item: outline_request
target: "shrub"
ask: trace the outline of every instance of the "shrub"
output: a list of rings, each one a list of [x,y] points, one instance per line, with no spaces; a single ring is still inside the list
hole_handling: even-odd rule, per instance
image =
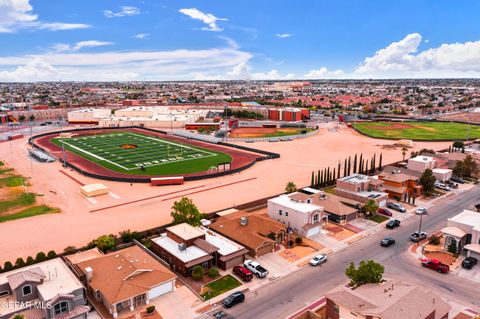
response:
[[[429,240],[429,244],[434,245],[439,245],[440,243],[440,238],[434,235],[432,235]]]
[[[74,246],[68,246],[64,249],[64,253],[67,254],[72,254],[78,251],[78,248]]]
[[[193,280],[198,281],[202,280],[204,275],[204,271],[202,267],[198,265],[196,266],[194,266],[192,270],[192,278]]]
[[[302,244],[303,241],[301,237],[296,237],[295,240],[295,244],[298,245]]]
[[[99,237],[93,242],[95,242],[95,246],[104,252],[106,252],[115,248],[115,239],[113,235],[104,235]]]
[[[457,247],[456,242],[452,242],[448,247],[448,252],[454,254],[458,253],[457,252]]]
[[[292,240],[288,240],[288,247],[292,247],[294,245],[294,241]]]
[[[4,272],[3,271],[2,267],[0,265],[0,273]]]
[[[146,309],[147,313],[150,314],[154,312],[155,311],[155,307],[153,304],[152,306],[148,306]]]
[[[139,232],[128,230],[126,230],[119,233],[119,234],[123,243],[128,243],[132,241],[133,239],[137,240],[141,239],[141,236]]]
[[[33,257],[29,256],[28,257],[26,261],[26,265],[31,265],[35,263],[35,259],[34,261]]]
[[[47,259],[52,259],[57,257],[57,255],[55,251],[52,250],[48,252],[47,255]]]
[[[14,268],[11,262],[10,261],[6,261],[8,262],[5,262],[3,269],[3,271],[6,271],[4,272],[12,270]]]
[[[18,258],[15,263],[15,268],[20,268],[26,265],[25,264],[25,263],[23,259],[22,258]]]
[[[37,254],[35,258],[35,260],[38,264],[38,262],[42,262],[46,260],[46,258],[47,258],[45,254],[46,253],[41,252],[37,253]]]
[[[219,271],[215,268],[210,268],[208,271],[208,277],[212,278],[216,278],[219,274]]]

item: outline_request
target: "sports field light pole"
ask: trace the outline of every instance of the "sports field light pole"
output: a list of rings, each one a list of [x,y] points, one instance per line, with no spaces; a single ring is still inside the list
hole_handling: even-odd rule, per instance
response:
[[[66,156],[64,143],[63,138],[63,117],[60,116],[61,133],[60,137],[61,136],[62,154],[62,165],[65,169],[67,167],[66,160]]]

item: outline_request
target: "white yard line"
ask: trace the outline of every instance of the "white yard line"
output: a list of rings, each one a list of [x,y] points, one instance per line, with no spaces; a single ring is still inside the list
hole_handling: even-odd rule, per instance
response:
[[[108,193],[108,194],[111,198],[115,199],[119,199],[121,197],[111,192]]]

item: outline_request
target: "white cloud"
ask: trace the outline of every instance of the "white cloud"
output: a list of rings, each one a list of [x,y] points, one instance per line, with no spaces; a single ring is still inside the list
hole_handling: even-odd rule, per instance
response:
[[[136,34],[134,37],[134,38],[139,39],[145,39],[149,38],[150,34],[151,33],[139,33],[141,34]]]
[[[304,74],[304,78],[311,79],[326,79],[337,78],[341,78],[345,76],[345,72],[344,71],[340,69],[332,71],[330,71],[325,67],[321,67],[318,69],[314,69],[309,71],[308,73]]]
[[[25,81],[56,80],[89,81],[142,80],[186,80],[194,78],[199,74],[215,71],[221,75],[221,71],[226,72],[235,66],[247,61],[252,57],[249,53],[229,48],[214,48],[203,50],[186,50],[135,52],[118,52],[86,53],[72,52],[71,48],[76,46],[69,46],[67,52],[51,52],[37,55],[9,56],[0,57],[0,81]],[[31,74],[25,70],[31,70]]]
[[[53,49],[57,52],[66,52],[70,51],[71,52],[78,51],[84,48],[98,47],[103,46],[112,45],[115,43],[111,42],[102,41],[94,40],[90,40],[86,41],[81,41],[74,44],[76,45],[70,45],[61,43],[53,45]]]
[[[104,10],[103,13],[105,17],[110,18],[118,17],[133,16],[138,15],[142,12],[139,8],[131,6],[120,6],[120,11],[114,12],[110,10]]]
[[[190,9],[183,8],[185,9],[180,9],[179,12],[190,17],[190,18],[201,21],[207,25],[209,26],[207,27],[203,27],[200,29],[207,31],[212,31],[216,32],[224,30],[217,25],[218,20],[219,21],[228,21],[228,19],[224,18],[219,18],[209,13],[204,13],[199,10],[195,8],[188,8]]]
[[[294,79],[296,74],[290,73],[286,75],[281,75],[278,70],[273,69],[267,72],[260,72],[252,73],[252,68],[247,62],[243,62],[236,65],[230,70],[223,74],[213,74],[199,73],[195,74],[195,80],[281,80]]]
[[[444,44],[438,47],[418,52],[419,47],[422,41],[422,36],[417,33],[407,35],[404,39],[394,42],[382,49],[377,51],[372,57],[367,57],[355,70],[353,76],[356,77],[386,78],[411,77],[480,77],[480,41],[460,43]]]
[[[85,24],[75,23],[51,22],[43,22],[38,20],[38,15],[34,14],[32,5],[30,4],[29,0],[0,0],[0,33],[10,33],[15,32],[21,29],[35,29],[55,31],[63,30],[82,29],[89,28],[90,26]]]
[[[293,34],[285,33],[280,33],[282,34],[277,33],[276,36],[276,37],[281,38],[288,38],[293,36]]]

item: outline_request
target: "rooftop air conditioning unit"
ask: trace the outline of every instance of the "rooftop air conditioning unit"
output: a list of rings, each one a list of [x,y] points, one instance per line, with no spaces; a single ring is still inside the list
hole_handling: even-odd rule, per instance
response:
[[[179,243],[178,245],[178,249],[181,251],[185,251],[186,249],[187,248],[185,243]]]
[[[245,217],[241,217],[240,220],[240,225],[245,226],[248,224],[248,217],[244,216]]]

